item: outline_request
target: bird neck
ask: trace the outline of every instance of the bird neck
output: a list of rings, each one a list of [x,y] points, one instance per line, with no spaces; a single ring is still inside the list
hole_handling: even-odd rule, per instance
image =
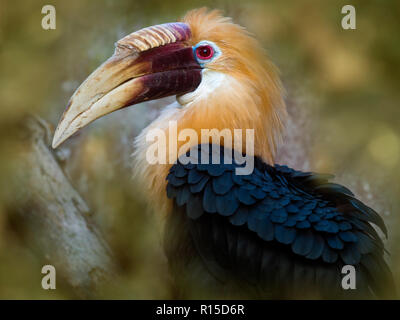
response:
[[[240,152],[250,156],[255,155],[263,159],[266,163],[273,164],[276,142],[280,134],[280,124],[273,123],[276,116],[270,113],[273,106],[262,104],[264,101],[251,90],[238,86],[235,81],[226,82],[230,86],[225,86],[223,90],[215,90],[204,97],[202,90],[197,91],[196,95],[191,94],[178,98],[178,101],[167,107],[156,120],[151,123],[135,140],[135,150],[134,154],[135,160],[134,173],[140,180],[153,205],[160,211],[169,211],[170,204],[166,197],[166,177],[170,168],[176,161],[179,156],[187,152],[192,147],[201,143],[218,143],[227,147],[227,137],[233,137],[229,146]],[[165,163],[155,163],[149,160],[149,150],[157,141],[165,145],[167,154],[159,159],[163,159]],[[204,138],[205,130],[209,134]],[[241,143],[237,143],[236,139],[240,139]],[[240,138],[237,130],[240,130]],[[164,137],[160,141],[160,135]],[[157,132],[156,137],[153,132]],[[198,138],[190,138],[194,136]]]

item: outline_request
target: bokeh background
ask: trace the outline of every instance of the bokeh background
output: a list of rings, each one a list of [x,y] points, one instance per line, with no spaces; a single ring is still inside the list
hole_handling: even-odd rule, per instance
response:
[[[395,0],[377,1],[219,1],[176,0],[66,1],[21,1],[1,0],[0,5],[0,292],[0,298],[66,299],[80,297],[62,277],[57,283],[57,290],[44,291],[40,286],[42,265],[52,262],[31,249],[20,228],[16,227],[10,208],[15,205],[19,190],[10,188],[10,182],[17,175],[24,174],[18,164],[17,155],[25,147],[20,138],[27,115],[37,115],[55,125],[73,91],[95,68],[113,53],[114,43],[123,36],[145,26],[178,20],[189,9],[205,6],[219,9],[252,32],[261,42],[280,70],[287,93],[286,99],[291,117],[288,123],[285,143],[280,147],[277,161],[299,169],[335,173],[337,181],[348,186],[367,203],[382,214],[389,228],[388,248],[391,254],[389,258],[398,286],[400,283],[400,199],[399,195],[400,161],[400,30],[400,2]],[[133,299],[172,297],[165,260],[161,248],[161,234],[156,217],[147,210],[143,198],[137,195],[140,188],[131,176],[133,139],[172,98],[121,110],[96,122],[66,144],[57,154],[71,182],[89,206],[92,219],[109,245],[117,268],[115,277],[101,288],[95,297]],[[356,7],[357,30],[341,29],[341,7],[350,3]],[[56,30],[42,30],[41,7],[50,3],[56,7]]]

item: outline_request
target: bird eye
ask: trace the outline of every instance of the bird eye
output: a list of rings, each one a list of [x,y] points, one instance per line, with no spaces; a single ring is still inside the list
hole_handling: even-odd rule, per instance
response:
[[[202,45],[196,48],[196,57],[202,60],[207,60],[213,57],[214,53],[214,50],[212,46],[208,45]]]

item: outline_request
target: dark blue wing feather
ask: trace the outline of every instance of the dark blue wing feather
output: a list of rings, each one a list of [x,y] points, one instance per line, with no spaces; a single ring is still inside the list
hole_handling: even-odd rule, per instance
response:
[[[386,267],[379,273],[376,266],[386,266],[383,256],[383,243],[375,229],[370,223],[376,224],[386,235],[386,228],[381,217],[373,210],[355,198],[352,192],[343,186],[328,181],[334,176],[297,171],[281,165],[269,166],[256,157],[254,170],[251,175],[242,176],[235,174],[235,168],[241,167],[235,163],[223,165],[224,152],[232,152],[220,147],[220,164],[196,164],[184,165],[179,162],[172,167],[168,176],[167,196],[175,200],[177,207],[185,207],[187,215],[194,222],[206,219],[211,214],[217,215],[225,225],[208,229],[206,222],[202,224],[205,229],[199,241],[213,241],[214,248],[212,252],[219,255],[215,260],[218,265],[224,264],[225,269],[231,264],[243,263],[240,268],[244,268],[244,261],[248,261],[249,267],[261,273],[281,268],[280,275],[291,273],[290,280],[305,272],[308,278],[316,280],[324,271],[337,272],[340,266],[347,264],[358,266],[365,271],[361,279],[372,282],[365,285],[372,290],[377,287],[376,283],[381,275],[387,283],[391,282],[390,270]],[[239,228],[236,236],[225,235],[227,229]],[[203,155],[199,144],[197,148],[199,163]],[[246,240],[249,232],[255,240]],[[271,257],[279,260],[270,265]],[[266,275],[260,274],[258,280],[264,279]],[[209,255],[211,251],[207,250],[203,255]],[[336,279],[338,275],[334,274],[330,279]],[[252,260],[252,253],[258,257]],[[260,265],[254,267],[255,260]],[[210,152],[208,161],[212,162]],[[207,233],[212,240],[207,240]],[[201,242],[196,246],[201,249]],[[270,256],[266,251],[271,250]]]

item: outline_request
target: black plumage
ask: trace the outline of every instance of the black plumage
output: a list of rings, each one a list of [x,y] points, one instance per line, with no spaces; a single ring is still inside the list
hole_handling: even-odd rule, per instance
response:
[[[215,279],[214,287],[235,287],[249,297],[302,297],[306,289],[315,296],[334,298],[347,296],[360,297],[379,297],[395,292],[391,273],[384,259],[384,246],[372,223],[387,233],[383,220],[376,212],[355,198],[352,192],[343,186],[328,181],[334,176],[297,171],[282,165],[270,166],[255,156],[254,171],[248,175],[237,175],[234,169],[241,167],[233,160],[233,164],[224,164],[224,154],[232,151],[221,146],[219,152],[220,164],[211,164],[212,153],[208,154],[198,145],[194,151],[199,163],[202,156],[207,156],[210,164],[183,164],[179,160],[170,170],[168,177],[167,195],[174,200],[175,209],[168,220],[166,248],[171,267],[180,277],[195,282],[202,282],[209,276],[207,286]],[[357,290],[343,290],[341,286],[342,267],[347,264],[356,266]]]

